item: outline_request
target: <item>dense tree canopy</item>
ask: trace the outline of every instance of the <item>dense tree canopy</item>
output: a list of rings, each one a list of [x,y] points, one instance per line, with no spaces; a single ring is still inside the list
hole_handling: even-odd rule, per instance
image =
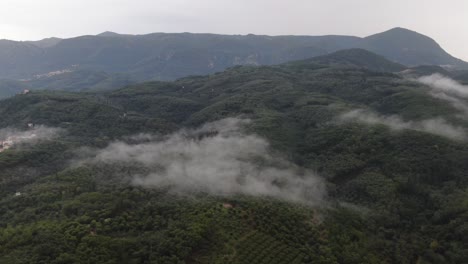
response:
[[[467,129],[467,122],[453,105],[430,94],[424,86],[391,73],[375,72],[354,67],[328,66],[304,61],[285,65],[268,67],[235,67],[217,74],[184,78],[174,82],[155,82],[139,84],[115,91],[95,93],[79,93],[36,91],[0,102],[0,126],[25,130],[28,123],[59,127],[65,131],[60,137],[30,145],[18,146],[0,153],[0,263],[464,263],[468,254],[468,144],[463,140],[457,140],[414,129],[391,130],[388,125],[340,121],[338,116],[354,109],[365,109],[383,116],[398,115],[403,122],[418,122],[433,118],[442,118],[451,124]],[[134,186],[124,175],[143,169],[131,164],[74,164],[81,147],[101,148],[112,142],[140,133],[163,135],[184,127],[193,127],[226,117],[251,118],[248,130],[268,139],[274,149],[299,166],[315,171],[327,180],[327,202],[320,207],[288,202],[269,197],[255,197],[244,195],[218,196],[203,192],[186,195],[176,195],[166,188],[146,188]]]

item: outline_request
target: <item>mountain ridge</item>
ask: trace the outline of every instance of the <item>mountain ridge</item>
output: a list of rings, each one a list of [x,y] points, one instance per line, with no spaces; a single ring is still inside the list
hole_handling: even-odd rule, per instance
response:
[[[455,67],[467,67],[468,63],[455,58],[447,53],[432,39],[415,32],[399,28],[389,30],[363,38],[350,36],[329,35],[321,36],[285,36],[201,34],[195,33],[154,33],[142,35],[127,35],[110,32],[104,32],[96,36],[90,35],[66,39],[47,39],[36,42],[18,42],[12,41],[0,43],[0,78],[20,79],[47,72],[61,70],[75,64],[84,69],[111,72],[130,73],[140,80],[173,80],[184,76],[210,74],[237,65],[269,65],[310,58],[331,53],[342,49],[361,48],[377,53],[392,61],[410,66],[423,64],[448,65]],[[416,45],[427,47],[422,51],[412,48]],[[401,35],[411,35],[401,39]],[[410,47],[409,51],[403,48]]]

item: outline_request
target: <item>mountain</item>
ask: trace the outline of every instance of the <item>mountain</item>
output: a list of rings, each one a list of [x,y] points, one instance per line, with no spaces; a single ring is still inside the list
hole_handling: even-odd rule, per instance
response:
[[[466,248],[468,212],[468,153],[466,112],[459,106],[468,103],[463,97],[441,97],[423,84],[408,80],[395,73],[374,71],[361,67],[349,67],[350,57],[354,65],[369,65],[368,60],[355,62],[354,55],[365,53],[366,57],[389,63],[359,49],[331,55],[346,64],[338,64],[336,59],[320,58],[328,64],[290,63],[274,66],[237,66],[216,74],[186,77],[173,82],[149,82],[132,85],[114,91],[77,93],[58,91],[35,91],[0,101],[0,136],[10,133],[34,133],[38,138],[44,128],[61,133],[15,146],[0,153],[0,263],[356,263],[465,263],[468,252]],[[291,198],[316,179],[325,182],[308,191],[301,203]],[[232,194],[230,186],[246,186],[248,191]],[[234,120],[243,120],[243,129],[230,130]],[[223,172],[232,170],[241,175],[233,179]],[[171,166],[175,160],[180,160],[180,166]],[[294,189],[286,189],[292,180]],[[248,177],[251,170],[255,178]]]
[[[408,66],[427,65],[450,65],[460,67],[466,67],[466,62],[463,61],[452,56],[445,51],[432,39],[426,36],[410,30],[402,28],[395,28],[384,32],[369,36],[363,39],[365,47],[369,50],[392,60]]]
[[[412,31],[398,28],[364,38],[348,36],[283,36],[192,34],[188,33],[157,33],[145,35],[123,35],[111,32],[105,32],[96,36],[84,36],[67,39],[48,39],[37,42],[28,42],[0,41],[0,78],[17,79],[29,79],[33,76],[74,68],[87,70],[129,74],[137,80],[172,80],[191,75],[202,75],[222,71],[227,68],[239,65],[271,65],[325,55],[339,50],[358,48],[369,50],[387,58],[388,60],[408,66],[427,64],[434,65],[450,65],[454,67],[467,67],[466,63],[447,54],[434,40]]]

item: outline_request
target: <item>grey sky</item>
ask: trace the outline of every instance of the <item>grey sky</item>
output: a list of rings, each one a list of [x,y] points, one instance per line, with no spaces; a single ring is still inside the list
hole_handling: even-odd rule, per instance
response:
[[[140,34],[154,32],[202,32],[232,34],[245,34],[249,33],[275,35],[291,34],[298,35],[312,35],[335,34],[365,36],[399,26],[411,29],[432,37],[450,53],[468,61],[468,14],[468,0],[394,0],[390,1],[378,0],[205,0],[0,0],[0,38],[20,40],[33,40],[52,36],[67,37],[89,34],[96,34],[107,30],[122,33]]]

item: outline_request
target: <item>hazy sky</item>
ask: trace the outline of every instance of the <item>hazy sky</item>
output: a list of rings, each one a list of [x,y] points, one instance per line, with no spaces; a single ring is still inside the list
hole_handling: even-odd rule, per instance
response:
[[[52,36],[67,37],[111,31],[136,34],[155,32],[202,32],[232,34],[245,34],[249,33],[275,35],[291,34],[308,35],[341,34],[348,35],[365,36],[399,26],[411,29],[432,37],[450,53],[468,61],[468,0],[317,0],[99,0],[0,0],[0,38],[20,40],[34,40]]]

